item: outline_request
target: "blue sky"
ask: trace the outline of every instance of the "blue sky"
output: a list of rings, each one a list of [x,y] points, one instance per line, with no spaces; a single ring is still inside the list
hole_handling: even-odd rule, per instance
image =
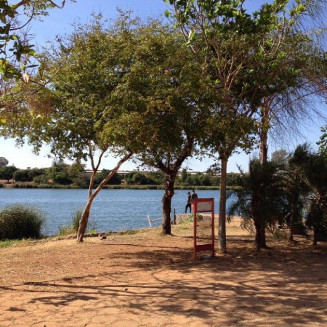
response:
[[[43,18],[43,21],[33,21],[30,32],[33,36],[37,48],[46,45],[47,41],[53,40],[56,35],[63,35],[72,31],[72,23],[85,23],[89,21],[92,13],[102,13],[105,18],[115,18],[117,15],[117,8],[124,10],[131,10],[137,15],[141,17],[160,17],[169,6],[162,0],[78,0],[75,4],[68,0],[64,9],[54,9],[49,12],[49,16]],[[44,147],[38,156],[34,155],[31,148],[27,145],[21,148],[16,148],[14,140],[8,140],[0,139],[0,155],[8,159],[10,165],[14,165],[19,168],[36,167],[50,167],[54,158],[48,158],[49,148]],[[291,152],[297,144],[307,141],[313,144],[319,140],[320,132],[320,127],[325,123],[322,121],[304,123],[302,130],[303,136],[298,135],[298,138],[291,138],[277,139],[274,143],[270,145],[270,153],[277,149],[283,148]],[[246,170],[248,165],[249,156],[244,154],[236,154],[229,160],[228,171],[238,171],[237,164]],[[193,159],[188,160],[185,166],[189,169],[195,171],[204,171],[214,162],[210,159],[206,158],[201,161]],[[109,156],[104,160],[101,168],[112,169],[117,161]],[[248,0],[251,9],[256,9],[263,0]],[[127,170],[131,170],[136,169],[137,165],[131,163],[125,163],[122,169]],[[257,151],[252,152],[252,157]]]

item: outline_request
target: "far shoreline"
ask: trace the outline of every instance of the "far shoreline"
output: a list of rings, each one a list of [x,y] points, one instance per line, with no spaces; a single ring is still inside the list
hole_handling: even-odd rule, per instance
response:
[[[88,189],[86,188],[80,188],[73,185],[67,185],[67,186],[56,184],[40,184],[40,185],[32,183],[0,183],[0,188],[5,189],[73,189]],[[118,190],[164,190],[164,185],[106,185],[103,189],[113,190],[117,189]],[[176,190],[189,190],[193,189],[200,190],[220,190],[220,186],[189,186],[179,185],[174,188]],[[227,190],[237,190],[241,188],[238,186],[227,186]]]

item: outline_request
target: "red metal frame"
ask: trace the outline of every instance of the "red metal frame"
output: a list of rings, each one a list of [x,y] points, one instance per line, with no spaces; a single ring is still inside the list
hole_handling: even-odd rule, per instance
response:
[[[214,238],[215,240],[214,233],[214,198],[198,198],[193,200],[192,205],[192,210],[194,214],[194,259],[198,258],[197,257],[197,253],[200,251],[212,250],[212,256],[214,256]],[[212,236],[211,243],[198,245],[197,242],[197,213],[203,213],[206,212],[211,212],[211,218]]]

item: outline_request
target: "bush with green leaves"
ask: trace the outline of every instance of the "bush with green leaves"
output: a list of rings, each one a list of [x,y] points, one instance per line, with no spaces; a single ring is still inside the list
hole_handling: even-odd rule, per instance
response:
[[[95,187],[97,186],[110,174],[111,170],[103,169],[103,170],[97,173],[95,180]],[[107,185],[120,185],[122,180],[122,177],[120,176],[116,173],[117,174],[114,174],[112,178],[108,181]],[[88,176],[88,183],[89,185],[89,180],[90,178]]]
[[[63,236],[66,235],[73,234],[77,232],[79,227],[79,223],[81,219],[83,213],[83,209],[79,209],[75,211],[72,217],[72,222],[70,226],[60,226],[59,229],[59,235]],[[96,224],[91,222],[88,231],[90,233],[96,233]]]
[[[72,220],[72,229],[77,232],[79,227],[79,223],[83,213],[83,209],[78,209],[74,214]]]
[[[76,177],[73,181],[72,187],[78,188],[87,189],[89,188],[90,178],[86,173],[80,173],[78,177]]]
[[[14,177],[15,181],[27,182],[34,181],[34,179],[40,177],[44,176],[45,172],[45,169],[34,168],[32,169],[20,169],[16,170],[13,174],[13,179]]]
[[[29,175],[28,170],[21,169],[17,169],[13,174],[13,179],[14,177],[15,181],[28,182],[32,181],[32,179]]]
[[[18,169],[14,166],[7,166],[0,168],[0,179],[1,179],[7,180],[8,184],[10,179],[13,179],[13,176],[14,172]]]
[[[39,238],[42,236],[41,231],[43,225],[45,220],[43,215],[41,211],[34,207],[18,204],[15,205],[7,206],[3,208],[0,212],[0,240],[9,239]]]
[[[146,185],[148,184],[148,180],[144,173],[139,172],[135,171],[137,172],[132,172],[126,175],[125,177],[125,181],[126,181],[128,185]]]

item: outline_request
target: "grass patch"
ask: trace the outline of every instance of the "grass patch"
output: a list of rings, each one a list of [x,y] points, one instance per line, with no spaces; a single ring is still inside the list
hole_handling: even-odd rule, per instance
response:
[[[79,223],[81,219],[83,213],[83,209],[80,209],[76,210],[72,217],[72,222],[70,226],[59,226],[59,231],[58,236],[65,236],[78,233],[77,232],[79,227]],[[94,222],[89,222],[89,227],[87,230],[86,234],[96,234],[97,232],[96,223]]]
[[[83,211],[82,209],[77,209],[79,210],[76,210],[72,217],[72,222],[70,226],[65,226],[67,225],[61,226],[59,226],[59,236],[66,236],[72,234],[76,234],[78,230],[79,226],[79,222],[81,218]]]
[[[9,240],[5,239],[7,240],[0,240],[0,248],[5,248],[14,246],[22,241],[20,240]]]
[[[137,234],[141,232],[141,230],[137,230],[139,229],[135,230],[128,230],[113,232],[109,232],[105,234],[109,235],[132,235]]]

